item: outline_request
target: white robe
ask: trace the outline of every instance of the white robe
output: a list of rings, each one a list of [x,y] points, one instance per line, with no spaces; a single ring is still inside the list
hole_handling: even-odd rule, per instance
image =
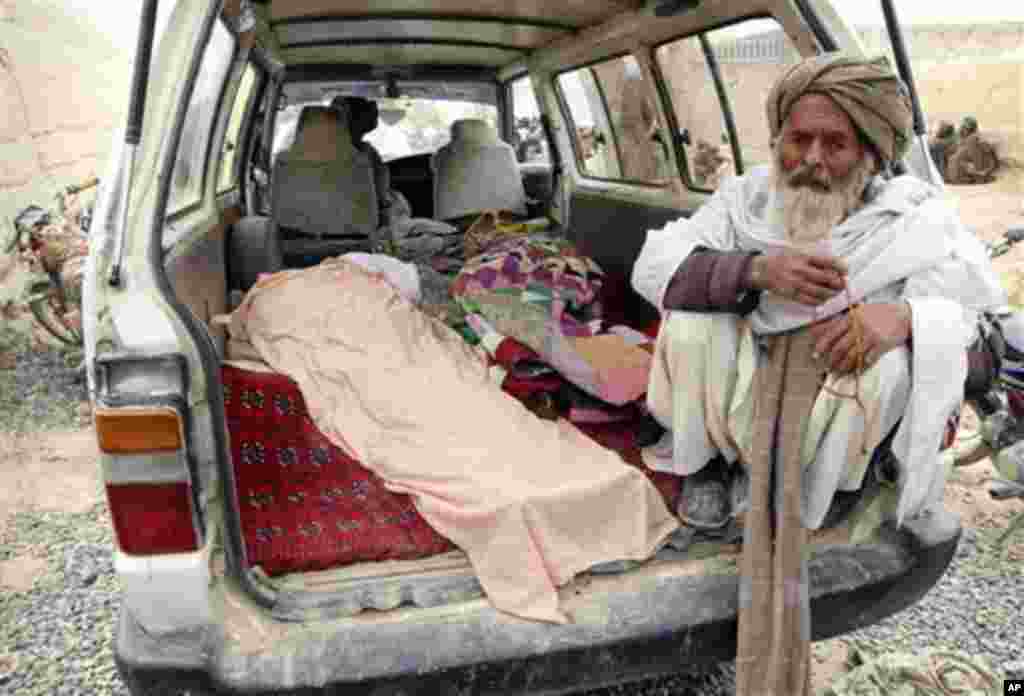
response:
[[[911,388],[907,407],[891,447],[901,466],[901,494],[896,518],[919,512],[936,473],[936,458],[946,421],[960,403],[967,368],[965,348],[975,339],[977,312],[1005,304],[1006,297],[980,241],[962,224],[940,190],[909,175],[887,180],[878,177],[869,184],[865,205],[835,228],[830,239],[816,245],[813,251],[830,253],[844,260],[849,269],[848,284],[852,301],[879,302],[906,300],[912,307]],[[766,165],[725,183],[694,215],[649,232],[633,271],[632,282],[636,291],[661,310],[667,284],[679,266],[698,245],[721,251],[759,251],[767,253],[794,248],[777,221],[772,172]],[[749,319],[754,335],[781,333],[822,320],[846,309],[848,300],[844,292],[815,310],[766,292]]]

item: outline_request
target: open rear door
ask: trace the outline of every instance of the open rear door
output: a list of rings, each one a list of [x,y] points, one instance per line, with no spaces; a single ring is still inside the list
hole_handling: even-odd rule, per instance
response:
[[[865,55],[872,57],[880,53],[886,56],[907,87],[913,110],[913,129],[911,145],[903,161],[903,165],[908,172],[937,186],[943,186],[943,179],[929,153],[928,140],[928,127],[916,88],[911,65],[911,52],[904,38],[903,28],[898,19],[897,6],[900,0],[870,0],[860,5],[861,0],[800,0],[814,9],[839,46],[859,46]],[[863,36],[859,35],[844,13],[844,8],[853,3],[858,3],[856,16],[861,17],[860,26],[865,14],[871,15],[869,25],[885,28],[880,44],[868,40],[873,45],[867,46]]]
[[[931,183],[942,186],[943,179],[930,155],[928,144],[928,131],[913,77],[909,54],[904,40],[901,26],[896,13],[895,0],[880,0],[886,27],[898,73],[908,88],[913,110],[913,140],[904,161],[910,172]]]

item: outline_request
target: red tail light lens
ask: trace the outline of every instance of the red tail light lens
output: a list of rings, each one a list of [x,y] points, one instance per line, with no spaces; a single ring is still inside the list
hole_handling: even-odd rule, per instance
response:
[[[119,546],[124,553],[135,555],[152,555],[198,551],[199,542],[194,522],[191,486],[186,482],[147,484],[137,483],[107,484],[106,489],[109,507]]]

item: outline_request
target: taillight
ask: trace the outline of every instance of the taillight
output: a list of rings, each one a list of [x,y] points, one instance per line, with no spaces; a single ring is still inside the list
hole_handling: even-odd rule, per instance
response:
[[[125,553],[136,555],[167,554],[199,550],[199,543],[194,524],[191,486],[186,482],[141,484],[107,484],[106,489],[110,511],[119,546]]]
[[[101,407],[95,408],[94,425],[100,451],[107,456],[104,475],[109,508],[119,548],[127,554],[138,555],[168,554],[195,551],[200,548],[201,541],[186,447],[186,433],[180,408],[172,405]]]

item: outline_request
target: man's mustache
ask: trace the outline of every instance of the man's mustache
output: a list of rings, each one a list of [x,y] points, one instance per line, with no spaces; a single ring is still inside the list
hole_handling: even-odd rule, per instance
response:
[[[831,182],[827,176],[823,179],[815,174],[816,167],[805,163],[800,165],[794,170],[787,174],[787,182],[790,187],[795,188],[810,188],[822,193],[827,193],[831,192],[833,187]]]

